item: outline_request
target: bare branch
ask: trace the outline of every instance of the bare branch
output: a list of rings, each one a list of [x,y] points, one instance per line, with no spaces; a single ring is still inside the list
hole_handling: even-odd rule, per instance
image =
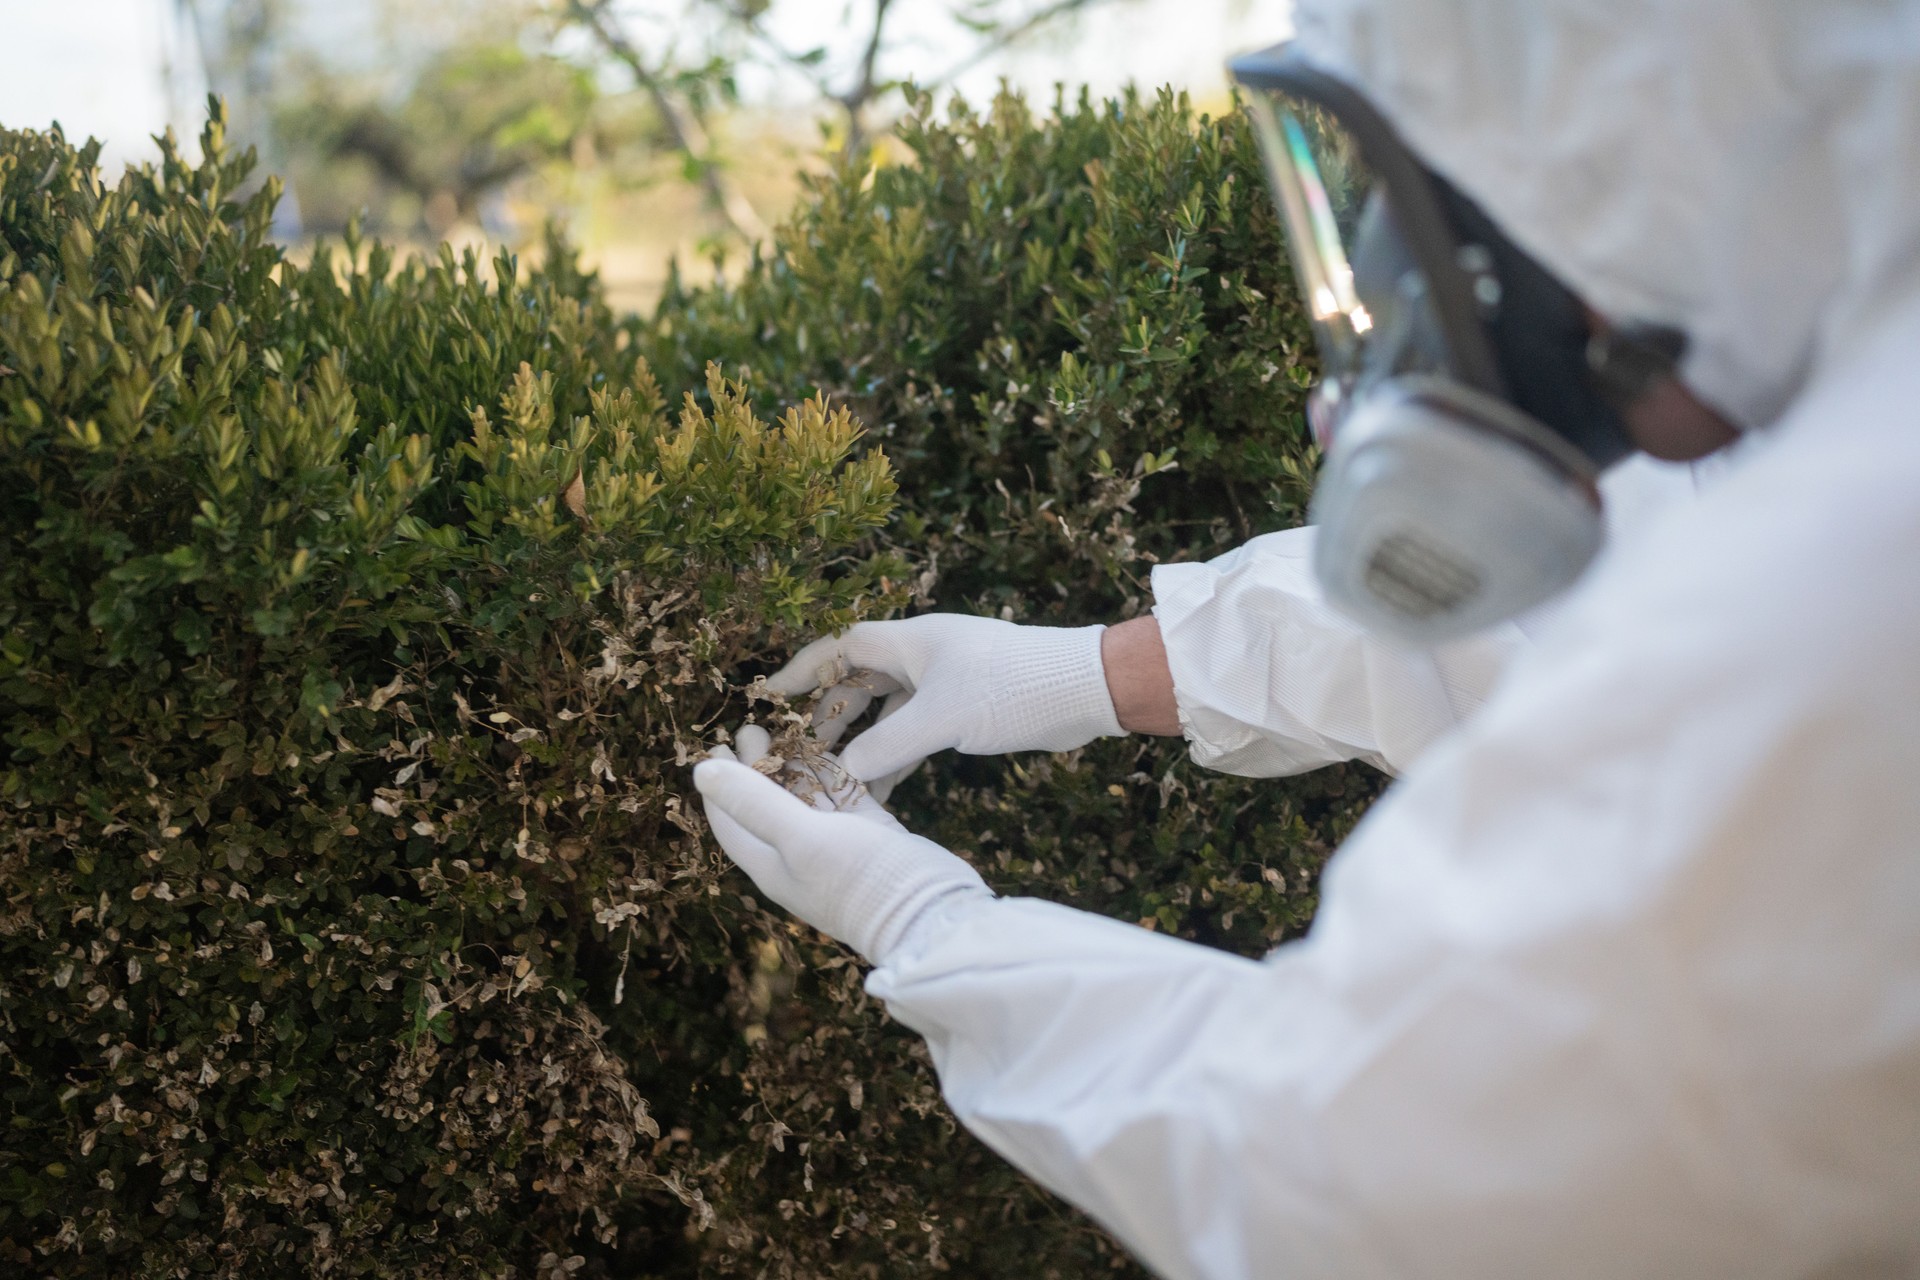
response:
[[[610,0],[565,0],[565,14],[589,30],[608,53],[628,68],[653,105],[677,150],[696,167],[710,202],[742,237],[751,243],[766,239],[769,229],[745,197],[716,162],[709,137],[697,116],[674,99],[659,69],[653,68],[627,38],[609,11]]]
[[[839,96],[832,88],[828,78],[820,73],[818,59],[814,54],[796,52],[779,41],[765,26],[762,15],[753,13],[742,0],[734,0],[727,8],[727,15],[776,59],[789,65],[808,80],[822,98],[838,102]]]
[[[923,89],[936,90],[945,87],[995,54],[1024,39],[1035,31],[1063,17],[1111,0],[1055,0],[1016,23],[994,32],[963,59],[932,79],[919,83]]]
[[[861,61],[858,80],[847,93],[837,98],[848,115],[848,134],[845,151],[850,155],[858,151],[864,140],[864,109],[878,91],[877,60],[882,46],[886,20],[893,0],[875,0],[873,23]]]
[[[851,153],[861,146],[865,137],[864,110],[884,86],[877,73],[878,57],[883,47],[886,21],[893,0],[875,0],[873,22],[859,66],[858,77],[847,90],[837,91],[829,78],[818,70],[815,56],[792,51],[768,31],[762,17],[741,0],[733,0],[724,7],[727,15],[772,56],[789,65],[808,80],[822,99],[840,106],[847,119],[846,152]]]

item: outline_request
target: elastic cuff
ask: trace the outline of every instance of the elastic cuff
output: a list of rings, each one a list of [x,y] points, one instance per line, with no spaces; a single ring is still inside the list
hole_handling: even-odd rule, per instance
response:
[[[1101,650],[1102,624],[1079,628],[1023,628],[1018,643],[1004,644],[994,661],[997,716],[1011,740],[1032,744],[1032,750],[1069,751],[1102,736],[1124,736],[1109,693]]]
[[[983,885],[951,882],[937,886],[900,904],[877,929],[866,947],[855,947],[873,966],[880,967],[914,954],[929,941],[941,935],[961,916],[978,904],[995,901],[998,896]]]
[[[1157,565],[1150,572],[1150,588],[1154,602],[1150,610],[1158,625],[1173,684],[1177,716],[1193,762],[1212,769],[1220,752],[1197,721],[1204,709],[1190,705],[1190,682],[1184,679],[1181,625],[1192,614],[1211,601],[1218,576],[1216,569],[1204,561]]]

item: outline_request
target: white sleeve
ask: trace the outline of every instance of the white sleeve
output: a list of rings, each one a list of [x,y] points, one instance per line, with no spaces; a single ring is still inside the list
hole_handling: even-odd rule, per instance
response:
[[[1569,606],[1473,723],[1434,748],[1372,811],[1328,867],[1312,934],[1257,963],[1032,899],[957,905],[870,976],[869,989],[926,1039],[955,1114],[995,1150],[1095,1217],[1171,1280],[1396,1276],[1777,1277],[1920,1274],[1920,856],[1920,595],[1886,566],[1920,563],[1920,519],[1909,497],[1920,470],[1920,435],[1899,449],[1834,439],[1724,487],[1631,565],[1611,564]]]
[[[1527,638],[1510,624],[1429,652],[1372,637],[1326,604],[1310,566],[1315,529],[1308,527],[1260,536],[1209,562],[1160,565],[1152,571],[1153,609],[1165,645],[1182,727],[1194,762],[1216,770],[1249,776],[1284,776],[1356,758],[1397,774],[1430,744],[1478,707]]]
[[[1166,647],[1182,728],[1196,764],[1245,776],[1285,776],[1341,761],[1360,759],[1397,775],[1438,738],[1464,721],[1484,703],[1512,661],[1557,611],[1555,603],[1483,633],[1429,651],[1372,638],[1325,603],[1311,568],[1314,528],[1306,527],[1258,537],[1210,562],[1161,565],[1152,572],[1155,615]],[[1691,468],[1636,456],[1609,471],[1601,480],[1610,543],[1630,542],[1661,513],[1693,496],[1695,484]]]

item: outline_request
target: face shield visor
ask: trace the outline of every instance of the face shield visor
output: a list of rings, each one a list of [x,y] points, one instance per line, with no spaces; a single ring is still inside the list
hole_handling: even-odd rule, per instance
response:
[[[1594,342],[1586,311],[1564,285],[1510,241],[1476,205],[1417,159],[1364,97],[1281,45],[1230,64],[1259,143],[1321,359],[1321,377],[1310,397],[1307,417],[1327,458],[1315,495],[1316,570],[1331,602],[1375,631],[1418,643],[1434,643],[1490,625],[1550,597],[1575,579],[1601,543],[1596,474],[1631,450],[1618,408],[1671,369],[1679,347],[1664,335],[1611,348]]]
[[[1309,419],[1320,447],[1329,448],[1343,413],[1364,388],[1398,374],[1453,376],[1493,392],[1499,389],[1489,356],[1470,324],[1456,324],[1451,336],[1438,311],[1448,301],[1437,296],[1432,274],[1413,250],[1389,201],[1388,188],[1374,172],[1368,152],[1339,118],[1311,101],[1280,89],[1248,94],[1248,107],[1257,134],[1270,184],[1283,217],[1289,253],[1321,356],[1322,376],[1309,401]],[[1429,208],[1425,222],[1430,225],[1439,210]]]

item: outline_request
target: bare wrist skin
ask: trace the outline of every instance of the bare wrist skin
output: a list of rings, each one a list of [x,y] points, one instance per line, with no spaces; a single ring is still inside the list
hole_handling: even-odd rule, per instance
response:
[[[1101,636],[1101,653],[1108,690],[1119,725],[1128,732],[1159,736],[1179,736],[1181,731],[1172,678],[1157,620],[1150,614],[1107,627]]]

